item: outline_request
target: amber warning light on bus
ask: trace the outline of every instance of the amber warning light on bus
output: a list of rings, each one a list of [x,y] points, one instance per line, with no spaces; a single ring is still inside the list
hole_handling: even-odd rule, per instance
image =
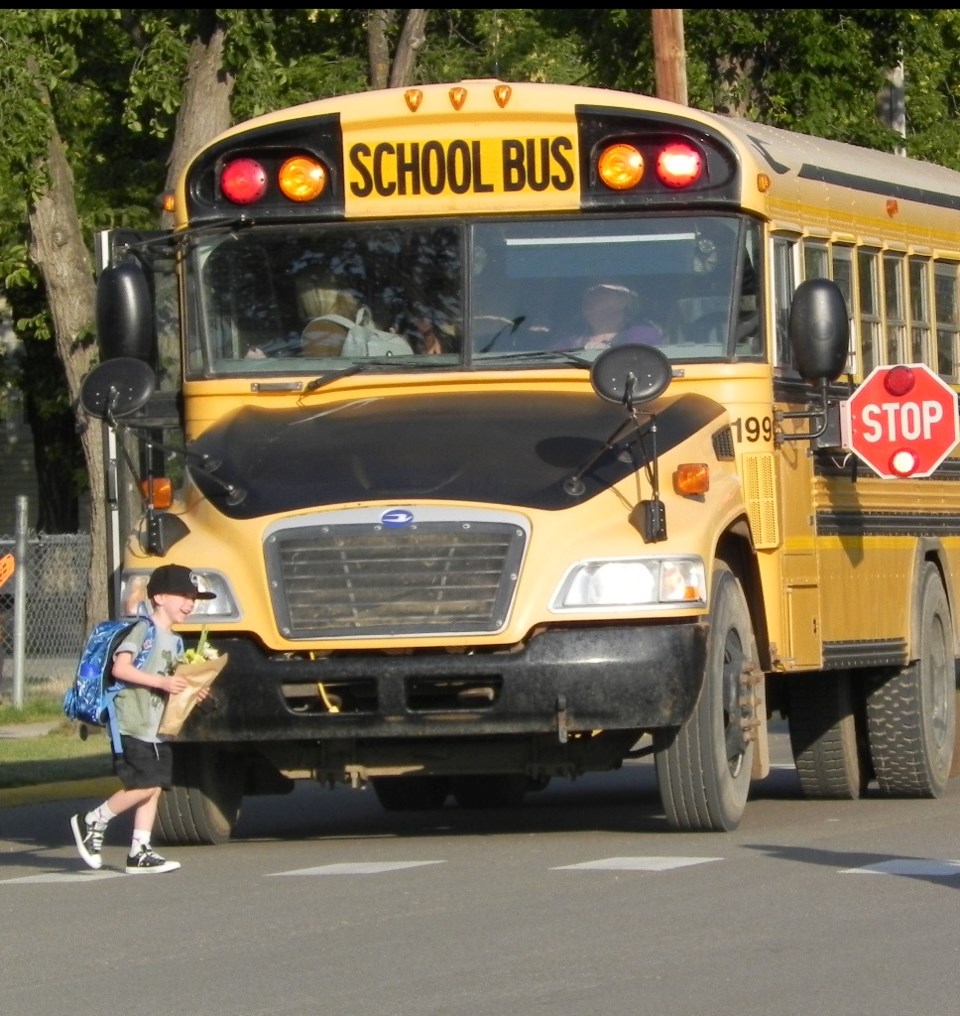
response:
[[[670,142],[662,146],[655,154],[655,171],[657,179],[664,185],[673,189],[682,189],[698,182],[703,175],[704,163],[702,153],[686,142]],[[646,160],[643,153],[634,145],[621,141],[605,149],[598,158],[598,174],[607,186],[615,190],[627,190],[639,185],[646,171]]]
[[[276,184],[282,194],[291,201],[300,203],[315,200],[325,189],[327,182],[327,172],[320,161],[308,155],[296,155],[287,159],[279,168]],[[249,158],[238,158],[223,164],[220,175],[220,189],[224,197],[234,204],[249,205],[261,200],[267,192],[270,183],[266,169],[259,161]]]

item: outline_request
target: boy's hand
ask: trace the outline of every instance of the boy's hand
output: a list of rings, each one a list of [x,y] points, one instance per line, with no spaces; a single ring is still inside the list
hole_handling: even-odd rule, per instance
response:
[[[175,674],[168,677],[168,693],[175,694],[185,690],[189,686],[186,678]]]

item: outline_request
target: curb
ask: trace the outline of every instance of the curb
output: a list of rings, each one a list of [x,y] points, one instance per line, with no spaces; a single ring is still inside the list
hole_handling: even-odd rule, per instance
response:
[[[107,798],[120,786],[115,775],[49,784],[41,784],[21,787],[0,789],[0,808],[25,806],[64,800],[90,798]]]

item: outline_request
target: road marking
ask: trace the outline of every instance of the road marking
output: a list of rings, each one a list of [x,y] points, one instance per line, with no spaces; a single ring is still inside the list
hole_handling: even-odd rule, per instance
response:
[[[308,868],[279,872],[265,873],[269,876],[305,875],[334,875],[375,874],[414,867],[447,863],[440,860],[429,860],[427,861],[365,862],[343,862]]]
[[[107,870],[95,871],[91,870],[87,872],[70,872],[48,873],[20,877],[0,881],[0,884],[33,884],[72,883],[87,882],[118,877],[122,877],[124,873],[119,871]]]
[[[717,857],[688,857],[639,856],[635,857],[612,857],[606,859],[556,867],[550,870],[575,870],[579,869],[610,870],[630,870],[661,871],[684,867],[722,860]]]
[[[931,860],[919,858],[898,858],[890,860],[855,868],[842,869],[840,873],[893,875],[904,876],[918,876],[943,878],[948,877],[960,877],[960,860],[944,861]]]

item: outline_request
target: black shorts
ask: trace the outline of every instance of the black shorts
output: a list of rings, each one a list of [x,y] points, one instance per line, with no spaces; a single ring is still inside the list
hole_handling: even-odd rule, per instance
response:
[[[128,735],[121,735],[123,754],[113,756],[114,771],[125,789],[145,789],[157,787],[168,789],[172,786],[172,750],[169,743],[150,743]]]

